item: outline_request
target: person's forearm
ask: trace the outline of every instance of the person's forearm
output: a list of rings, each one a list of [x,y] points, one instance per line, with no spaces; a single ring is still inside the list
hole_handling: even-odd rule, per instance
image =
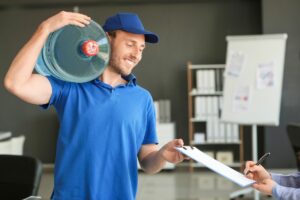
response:
[[[46,41],[49,34],[47,29],[40,25],[34,34],[31,38],[19,52],[15,58],[12,62],[8,71],[5,77],[5,87],[10,90],[12,90],[17,89],[19,85],[23,85],[27,81],[29,80],[31,76],[38,57],[45,42]]]
[[[146,173],[153,174],[158,172],[165,166],[166,162],[162,155],[161,156],[161,151],[154,151],[145,157],[140,163],[140,164],[142,168]]]
[[[281,186],[277,184],[273,189],[272,192],[272,196],[277,200],[299,200],[300,198],[300,189],[288,187]]]
[[[272,177],[272,179],[280,185],[283,186],[296,188],[300,188],[300,173],[298,172],[293,174],[287,175],[283,175],[279,174],[271,173]]]

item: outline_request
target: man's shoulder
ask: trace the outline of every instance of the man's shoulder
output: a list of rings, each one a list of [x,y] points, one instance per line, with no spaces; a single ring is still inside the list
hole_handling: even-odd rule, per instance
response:
[[[152,96],[150,92],[150,91],[143,87],[137,84],[136,87],[137,90],[142,93],[146,96],[153,98],[152,97]]]

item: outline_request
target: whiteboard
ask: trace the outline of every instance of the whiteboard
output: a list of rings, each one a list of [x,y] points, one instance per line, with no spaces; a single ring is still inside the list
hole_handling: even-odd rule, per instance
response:
[[[222,105],[222,121],[250,125],[279,125],[280,110],[284,67],[284,62],[287,34],[270,34],[268,35],[232,36],[226,37],[227,43],[226,65],[224,75],[224,93]]]

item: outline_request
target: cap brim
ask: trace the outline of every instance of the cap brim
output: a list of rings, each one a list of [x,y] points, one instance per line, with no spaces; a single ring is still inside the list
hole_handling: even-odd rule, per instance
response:
[[[149,43],[158,43],[159,42],[159,38],[156,34],[152,33],[147,33],[149,34],[144,34],[145,36],[145,41]]]
[[[155,33],[145,30],[141,30],[133,28],[125,28],[127,29],[121,28],[121,30],[132,33],[137,34],[144,34],[145,36],[145,42],[152,43],[157,43],[159,42],[159,38],[158,35],[155,34]]]

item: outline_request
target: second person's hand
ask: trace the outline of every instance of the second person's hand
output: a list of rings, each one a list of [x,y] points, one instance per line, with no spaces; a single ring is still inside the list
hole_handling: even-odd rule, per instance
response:
[[[246,167],[244,171],[244,174],[249,178],[260,182],[266,179],[271,179],[271,175],[269,173],[264,167],[260,165],[256,165],[256,163],[252,161],[247,161],[246,163]],[[251,173],[248,173],[249,172]]]
[[[276,186],[276,182],[271,179],[264,179],[263,181],[259,182],[256,183],[252,185],[252,187],[267,195],[272,195],[273,186],[274,187]]]

